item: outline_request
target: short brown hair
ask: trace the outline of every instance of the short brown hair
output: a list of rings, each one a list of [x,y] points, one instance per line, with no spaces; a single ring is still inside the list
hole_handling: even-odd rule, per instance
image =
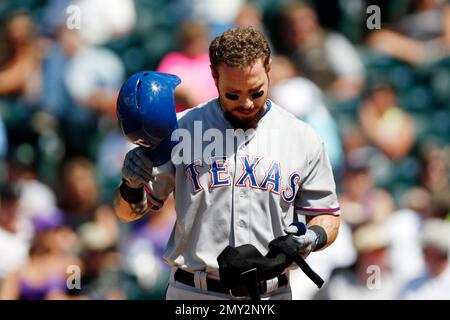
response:
[[[262,33],[251,27],[233,27],[214,39],[211,43],[209,49],[209,53],[211,65],[213,72],[217,74],[217,69],[220,64],[224,63],[232,67],[243,67],[253,65],[259,58],[263,59],[265,69],[268,70],[268,68],[270,57],[270,49],[268,41]]]

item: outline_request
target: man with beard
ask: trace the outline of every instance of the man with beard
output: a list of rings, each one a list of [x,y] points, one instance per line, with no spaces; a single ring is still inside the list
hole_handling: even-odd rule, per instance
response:
[[[321,139],[313,129],[268,99],[269,77],[272,62],[268,42],[262,34],[250,27],[236,27],[213,39],[209,49],[212,74],[220,97],[178,114],[178,131],[184,139],[174,149],[171,160],[155,168],[142,146],[127,153],[122,172],[123,182],[116,197],[115,205],[116,213],[121,220],[128,222],[138,219],[145,213],[157,211],[173,191],[175,197],[177,219],[164,254],[165,261],[173,267],[166,295],[166,299],[235,299],[235,295],[221,285],[219,278],[218,256],[225,247],[251,244],[264,254],[268,253],[268,245],[271,240],[287,233],[296,233],[290,225],[297,221],[305,222],[308,228],[305,234],[297,237],[298,251],[305,258],[310,252],[324,249],[336,239],[339,226],[339,210],[332,171]],[[262,299],[291,299],[288,268],[278,277],[267,281],[261,294]],[[123,206],[127,199],[139,199],[140,205]],[[183,160],[175,156],[182,145]],[[211,144],[204,143],[214,140]]]

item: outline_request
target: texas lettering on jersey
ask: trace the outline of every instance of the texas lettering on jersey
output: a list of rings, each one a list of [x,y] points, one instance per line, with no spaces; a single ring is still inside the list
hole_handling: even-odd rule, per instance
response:
[[[300,175],[297,171],[290,173],[287,183],[283,184],[280,163],[260,156],[238,155],[237,158],[242,168],[241,173],[234,183],[234,187],[247,187],[271,192],[277,195],[281,196],[282,200],[288,203],[293,202],[298,186]],[[199,168],[203,168],[205,165],[209,167],[209,175],[208,188],[216,188],[231,187],[233,177],[229,174],[228,165],[228,160],[226,156],[210,157],[209,164],[204,164],[199,160],[193,162],[185,166],[185,172],[191,183],[193,192],[196,193],[206,190],[200,180],[200,173]],[[259,165],[263,162],[270,163],[267,168],[264,174],[257,170]]]

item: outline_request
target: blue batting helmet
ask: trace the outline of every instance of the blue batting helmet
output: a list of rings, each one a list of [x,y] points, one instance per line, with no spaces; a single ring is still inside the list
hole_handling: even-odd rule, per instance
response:
[[[162,73],[154,71],[142,71],[131,76],[122,86],[119,93],[116,110],[120,129],[124,135],[130,142],[154,149],[166,139],[170,137],[172,133],[177,127],[177,123],[174,98],[174,88],[182,82],[177,76],[170,74]]]

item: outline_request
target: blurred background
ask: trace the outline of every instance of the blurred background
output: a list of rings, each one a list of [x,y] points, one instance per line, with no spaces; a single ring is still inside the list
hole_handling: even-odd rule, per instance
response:
[[[115,103],[120,86],[127,77],[140,70],[154,70],[177,74],[183,81],[176,91],[176,109],[182,111],[217,95],[209,69],[208,46],[212,38],[234,25],[252,25],[268,36],[273,51],[274,65],[271,75],[271,99],[317,129],[323,138],[334,169],[343,220],[338,239],[328,250],[310,255],[308,261],[326,281],[325,287],[318,291],[300,271],[292,271],[293,299],[450,299],[450,214],[449,162],[450,158],[450,2],[443,0],[400,0],[396,1],[322,0],[309,1],[241,0],[17,0],[0,2],[0,299],[163,299],[169,272],[161,257],[175,219],[173,199],[169,199],[161,212],[130,224],[119,223],[112,210],[113,192],[121,180],[120,169],[125,155],[133,146],[124,140],[116,126]],[[68,277],[75,274],[69,266],[79,266],[80,285],[67,286]]]

